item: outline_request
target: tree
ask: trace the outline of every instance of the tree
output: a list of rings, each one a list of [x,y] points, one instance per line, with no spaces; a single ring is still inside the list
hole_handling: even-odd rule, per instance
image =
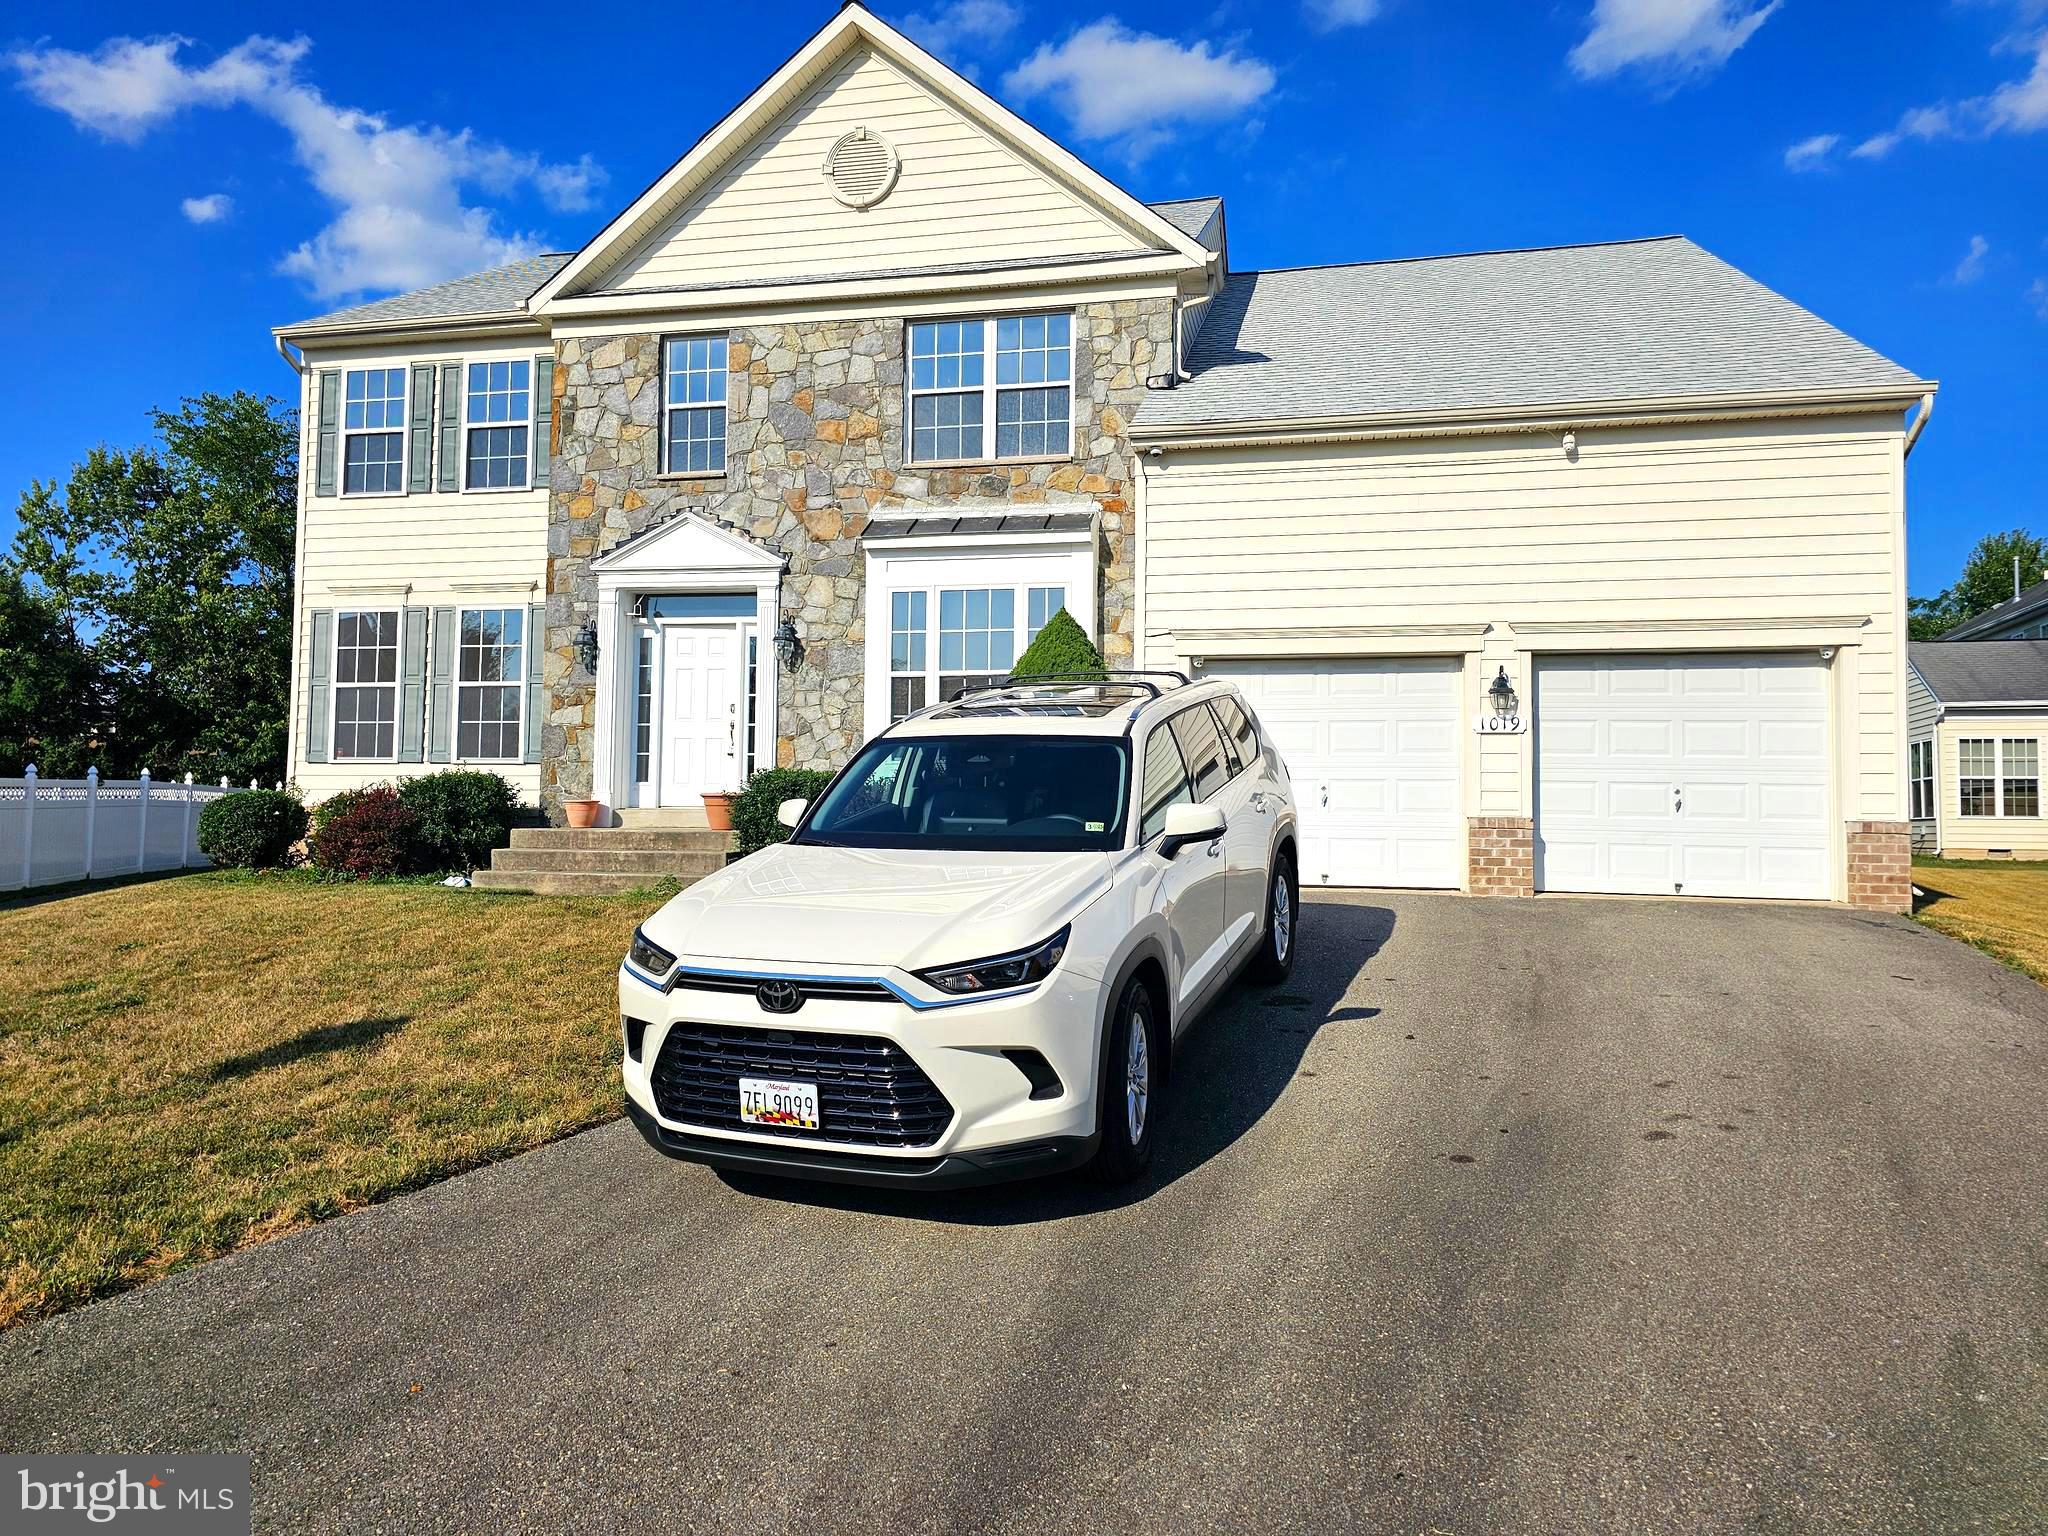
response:
[[[1018,678],[1063,673],[1099,673],[1105,665],[1100,652],[1081,627],[1062,606],[1047,622],[1011,669],[1011,675]]]
[[[277,778],[284,769],[297,480],[295,413],[276,400],[238,392],[187,398],[176,412],[151,413],[160,443],[124,452],[101,446],[75,466],[63,487],[36,481],[18,504],[20,527],[6,565],[36,599],[52,606],[87,650],[98,685],[73,703],[57,732],[73,750],[86,750],[108,775],[128,776],[145,767],[158,776]]]
[[[31,590],[19,572],[0,564],[0,775],[17,777],[30,762],[48,777],[79,777],[89,768],[93,721],[100,716],[96,673],[90,657],[56,602]]]
[[[1932,598],[1912,598],[1909,604],[1909,632],[1913,640],[1928,640],[2013,598],[2013,560],[2019,557],[2021,589],[2048,577],[2048,543],[2019,528],[1983,537],[1972,552],[1957,583]]]

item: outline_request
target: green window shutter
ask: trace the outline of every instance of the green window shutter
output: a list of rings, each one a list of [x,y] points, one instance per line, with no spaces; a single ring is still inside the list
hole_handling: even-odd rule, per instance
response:
[[[414,364],[410,371],[410,392],[408,418],[408,493],[423,493],[432,489],[432,452],[434,429],[434,412],[433,395],[434,369],[432,364]]]
[[[303,758],[310,763],[328,762],[330,735],[334,614],[332,610],[318,609],[309,612],[310,628],[309,653],[307,657],[308,700]]]
[[[332,496],[337,494],[338,427],[341,390],[341,374],[339,370],[322,370],[316,376],[316,462],[315,495]]]
[[[440,401],[440,429],[438,489],[444,492],[458,491],[461,487],[461,427],[460,420],[461,398],[461,364],[446,363],[441,366]]]
[[[457,635],[457,611],[452,608],[435,608],[432,613],[431,666],[427,722],[428,760],[437,763],[450,762],[453,734],[453,677]]]
[[[542,676],[544,655],[545,605],[532,605],[528,608],[526,632],[526,686],[524,706],[524,762],[535,763],[540,761],[544,719]]]
[[[406,607],[403,612],[398,760],[409,764],[423,761],[424,713],[429,610],[421,607]]]
[[[535,356],[533,377],[535,410],[535,424],[532,442],[532,486],[546,488],[549,473],[552,418],[552,380],[554,361],[552,351]]]

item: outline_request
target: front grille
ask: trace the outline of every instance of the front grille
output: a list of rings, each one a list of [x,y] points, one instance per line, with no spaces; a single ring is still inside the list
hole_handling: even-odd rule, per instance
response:
[[[953,1108],[908,1054],[888,1039],[871,1036],[764,1029],[679,1021],[670,1028],[650,1076],[656,1107],[662,1118],[685,1124],[866,1146],[922,1147],[938,1141],[952,1121]],[[816,1132],[744,1123],[739,1114],[738,1081],[741,1076],[817,1082],[823,1128]]]
[[[897,1001],[896,995],[879,981],[863,978],[828,979],[814,978],[792,982],[804,1000]],[[673,991],[705,991],[753,995],[763,983],[785,982],[789,979],[770,974],[738,975],[693,970],[686,967],[676,972],[669,985]]]

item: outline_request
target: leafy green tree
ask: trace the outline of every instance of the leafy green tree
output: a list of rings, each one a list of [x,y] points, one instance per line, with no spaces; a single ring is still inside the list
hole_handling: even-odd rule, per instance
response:
[[[2048,578],[2048,543],[2020,528],[1983,537],[1974,548],[1957,583],[1932,598],[1912,598],[1909,603],[1909,631],[1913,640],[1928,640],[2013,598],[2013,560],[2019,557],[2021,589]]]
[[[159,776],[279,778],[285,757],[296,500],[296,414],[280,401],[240,392],[187,398],[178,411],[151,413],[160,442],[128,451],[101,446],[77,463],[64,484],[34,482],[18,504],[19,529],[5,566],[54,609],[85,646],[98,680],[48,730],[116,777],[147,769]]]
[[[0,776],[17,777],[31,761],[47,777],[79,777],[90,765],[89,749],[94,723],[101,717],[97,673],[86,648],[79,640],[58,603],[30,589],[20,572],[0,563]]]
[[[1012,668],[1011,675],[1019,678],[1065,673],[1099,673],[1105,666],[1100,652],[1075,619],[1062,607],[1046,623]]]

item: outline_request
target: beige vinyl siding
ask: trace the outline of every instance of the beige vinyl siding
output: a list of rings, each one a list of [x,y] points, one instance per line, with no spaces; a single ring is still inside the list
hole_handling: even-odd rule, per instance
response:
[[[675,216],[604,278],[603,289],[616,290],[869,272],[897,267],[1103,254],[1144,248],[1045,173],[868,48],[858,48],[758,136]],[[872,207],[860,211],[838,203],[821,172],[828,150],[842,135],[861,126],[882,137],[901,157],[894,190]]]
[[[1580,430],[1575,461],[1554,432],[1231,450],[1169,450],[1162,465],[1146,464],[1142,608],[1146,657],[1155,666],[1187,652],[1176,632],[1495,625],[1481,662],[1487,675],[1513,656],[1502,637],[1515,626],[1572,625],[1641,650],[1745,649],[1746,629],[1857,617],[1855,665],[1841,674],[1837,706],[1854,717],[1848,752],[1857,780],[1840,807],[1844,817],[1904,818],[1900,423],[1891,415],[1787,422]],[[1526,752],[1511,740],[1492,744],[1467,807],[1475,813],[1525,814]],[[1584,647],[1567,634],[1523,638],[1523,651],[1564,652]],[[1727,640],[1660,641],[1658,631],[1691,623]]]
[[[1935,740],[1940,706],[1910,666],[1906,669],[1908,734],[1908,744]],[[1911,838],[1914,852],[1933,852],[1940,844],[1940,828],[1938,819],[1932,816],[1912,820]],[[1937,765],[1935,783],[1937,809],[1944,780]],[[1910,794],[1907,807],[1910,812]]]
[[[292,778],[310,802],[342,789],[460,765],[306,761],[307,659],[311,611],[454,607],[523,607],[542,600],[546,571],[547,493],[545,486],[503,491],[443,492],[381,496],[315,496],[315,378],[323,370],[534,358],[551,348],[546,336],[535,335],[458,344],[432,344],[415,350],[355,348],[308,352],[302,428],[302,513],[293,684]],[[495,762],[477,765],[503,774],[531,802],[539,791],[539,765]]]
[[[1939,726],[1936,770],[1944,856],[1958,858],[1980,857],[1988,853],[2009,852],[2019,859],[2048,858],[2048,818],[1964,817],[1960,815],[1960,756],[1958,744],[1964,738],[2030,738],[2039,742],[2041,759],[2048,764],[2048,712],[2025,715],[1995,714],[1958,714],[1952,710]]]

